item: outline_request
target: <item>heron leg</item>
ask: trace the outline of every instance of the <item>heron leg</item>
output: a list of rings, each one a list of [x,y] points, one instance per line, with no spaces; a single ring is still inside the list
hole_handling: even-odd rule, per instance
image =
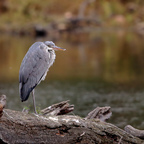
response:
[[[35,114],[37,114],[35,101],[34,89],[32,92],[33,103]]]

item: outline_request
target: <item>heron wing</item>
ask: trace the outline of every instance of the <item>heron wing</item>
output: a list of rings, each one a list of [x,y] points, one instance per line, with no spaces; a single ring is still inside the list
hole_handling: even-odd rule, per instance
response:
[[[47,71],[49,67],[50,55],[48,51],[46,49],[46,45],[45,45],[41,42],[35,42],[30,48],[24,58],[21,65],[19,75],[19,81],[20,85],[19,85],[21,100],[24,101],[28,99],[30,93],[36,86],[41,80],[43,76]]]

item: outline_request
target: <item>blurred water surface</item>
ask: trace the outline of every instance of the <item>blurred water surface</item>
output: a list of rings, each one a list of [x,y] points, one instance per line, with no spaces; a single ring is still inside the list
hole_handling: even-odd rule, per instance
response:
[[[70,103],[75,104],[75,109],[74,113],[83,117],[87,115],[88,112],[98,106],[111,106],[113,114],[109,122],[113,123],[120,127],[123,127],[129,123],[138,128],[144,128],[144,90],[143,86],[144,82],[144,42],[143,37],[131,32],[120,31],[112,32],[104,32],[94,31],[90,33],[79,33],[63,34],[60,39],[56,39],[49,37],[36,39],[29,37],[20,37],[16,36],[0,35],[0,94],[7,94],[7,108],[18,110],[22,110],[23,107],[32,105],[31,95],[27,102],[21,103],[18,91],[18,79],[20,64],[29,47],[36,41],[52,40],[57,44],[55,45],[68,49],[64,52],[56,51],[56,59],[54,64],[50,69],[46,78],[46,80],[36,87],[36,98],[37,106],[44,108],[55,103],[65,100],[70,100]]]

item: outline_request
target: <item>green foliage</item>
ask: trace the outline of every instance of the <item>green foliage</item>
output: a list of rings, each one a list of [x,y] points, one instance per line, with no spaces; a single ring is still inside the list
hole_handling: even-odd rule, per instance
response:
[[[23,111],[27,112],[28,110],[28,113],[33,113],[33,110],[32,112],[33,106],[31,105],[27,106],[24,106]],[[41,106],[39,104],[36,108],[37,113],[40,114],[41,114]],[[30,111],[30,109],[31,109],[31,110]]]
[[[25,106],[24,107],[23,109],[28,110],[29,110],[29,107]]]
[[[40,105],[36,107],[36,110],[38,114],[41,114],[41,106]]]

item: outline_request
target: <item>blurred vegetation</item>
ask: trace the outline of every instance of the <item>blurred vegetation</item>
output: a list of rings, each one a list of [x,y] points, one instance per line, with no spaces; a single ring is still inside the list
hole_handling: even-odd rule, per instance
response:
[[[22,0],[24,1],[16,0],[1,0],[0,3],[0,22],[1,20],[0,27],[2,29],[6,29],[8,30],[12,28],[20,28],[31,25],[36,24],[46,25],[51,22],[54,21],[64,20],[66,16],[66,13],[71,13],[72,16],[78,16],[80,6],[85,2],[90,0],[82,0],[74,1],[62,0],[64,1],[54,0],[43,1],[35,0]],[[133,25],[140,22],[144,21],[144,1],[142,0],[93,0],[92,2],[87,5],[84,11],[84,16],[87,17],[92,17],[97,19],[101,21],[101,23],[105,26],[114,25],[126,26]]]
[[[46,24],[54,20],[60,19],[66,11],[72,11],[74,12],[77,8],[77,7],[81,2],[83,0],[76,2],[78,1],[75,1],[74,5],[72,1],[63,0],[63,2],[56,0],[43,1],[35,0],[26,0],[22,1],[16,0],[15,1],[11,0],[1,0],[0,3],[0,11],[1,21],[0,26],[6,26],[15,27],[20,26],[20,27],[31,24],[36,24],[38,23],[42,24]]]

